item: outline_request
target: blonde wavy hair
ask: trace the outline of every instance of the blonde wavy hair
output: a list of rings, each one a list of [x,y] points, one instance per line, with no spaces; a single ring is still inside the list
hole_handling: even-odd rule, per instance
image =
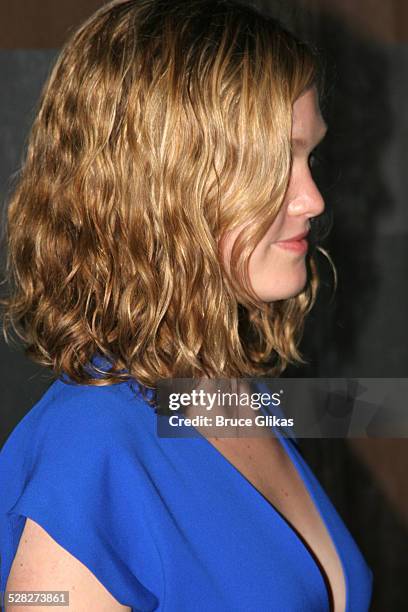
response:
[[[10,287],[3,303],[3,333],[8,343],[12,329],[24,343],[26,356],[59,374],[66,373],[76,384],[107,385],[134,378],[145,387],[154,389],[160,379],[172,377],[231,377],[280,375],[289,363],[303,362],[298,347],[305,317],[314,303],[319,282],[315,260],[308,254],[309,279],[303,292],[290,299],[264,304],[252,292],[248,277],[248,257],[275,218],[283,202],[290,175],[292,105],[301,93],[318,82],[316,54],[273,19],[232,0],[129,0],[107,4],[78,29],[64,47],[44,89],[15,189],[9,202],[6,235],[8,249],[5,281]],[[247,224],[240,250],[235,250],[229,276],[223,269],[219,245],[225,232],[243,223]],[[112,368],[105,371],[91,364],[96,353],[110,360]]]

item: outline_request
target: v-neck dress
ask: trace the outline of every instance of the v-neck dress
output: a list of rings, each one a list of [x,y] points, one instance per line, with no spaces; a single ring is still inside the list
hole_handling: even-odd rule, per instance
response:
[[[292,526],[264,496],[203,436],[170,438],[158,437],[156,412],[137,393],[137,383],[133,380],[116,385],[100,387],[70,384],[62,378],[54,382],[42,397],[12,431],[0,452],[0,591],[4,591],[26,518],[30,517],[45,529],[54,540],[85,565],[117,600],[134,611],[187,612],[325,612],[330,611],[329,592],[323,574],[313,555]],[[346,612],[367,612],[371,599],[373,574],[354,540],[292,439],[278,436],[302,479],[332,538],[342,563],[346,586]]]

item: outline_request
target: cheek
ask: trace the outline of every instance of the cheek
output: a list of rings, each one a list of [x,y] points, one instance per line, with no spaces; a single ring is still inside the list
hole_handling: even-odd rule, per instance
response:
[[[281,239],[285,222],[286,215],[287,211],[287,198],[281,207],[277,215],[269,227],[266,233],[259,243],[258,245],[261,249],[266,247],[280,239]]]
[[[257,268],[269,260],[273,251],[273,244],[281,237],[283,221],[285,216],[285,206],[283,206],[275,219],[268,229],[266,233],[256,246],[251,256],[249,264],[250,268]],[[221,238],[219,244],[219,250],[225,270],[230,271],[230,261],[232,248],[239,234],[245,226],[241,225],[233,230],[226,232]]]
[[[254,262],[259,261],[263,261],[268,255],[270,251],[271,241],[266,235],[258,244],[254,250],[252,254],[251,258]]]
[[[231,252],[235,241],[241,229],[239,228],[226,233],[220,238],[219,244],[219,251],[221,256],[222,262],[227,271],[229,271],[230,267],[229,265],[230,263]]]
[[[274,249],[271,238],[266,235],[258,244],[254,250],[250,258],[249,263],[249,272],[251,276],[257,276],[266,270],[270,270],[271,263],[274,258]]]
[[[280,226],[281,224],[277,222],[279,220],[275,220],[275,221],[269,228],[266,233],[256,246],[253,252],[252,257],[256,260],[262,260],[270,256],[271,250],[273,250],[273,244],[281,237]]]

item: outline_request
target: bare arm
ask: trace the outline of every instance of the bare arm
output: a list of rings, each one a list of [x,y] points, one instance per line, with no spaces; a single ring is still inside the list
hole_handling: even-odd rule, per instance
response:
[[[94,609],[100,612],[130,612],[132,608],[120,604],[97,579],[88,568],[64,549],[37,523],[27,518],[6,586],[6,591],[32,591],[47,590],[58,591],[62,590],[69,591],[69,609],[78,612],[84,612]],[[6,612],[50,612],[50,606],[16,606],[12,604],[4,608]]]

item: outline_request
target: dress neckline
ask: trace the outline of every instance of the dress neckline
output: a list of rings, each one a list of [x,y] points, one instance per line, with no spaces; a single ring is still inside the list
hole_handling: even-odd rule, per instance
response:
[[[294,526],[278,509],[229,459],[203,436],[196,427],[183,425],[182,429],[195,430],[194,438],[203,439],[203,444],[208,448],[210,453],[239,479],[243,482],[244,486],[248,488],[255,500],[278,518],[302,548],[318,572],[325,586],[328,608],[332,612],[335,606],[331,602],[330,595],[332,595],[330,581],[327,574],[316,557],[312,550]],[[342,571],[345,589],[345,607],[344,612],[349,612],[349,586],[347,573],[344,560],[335,538],[323,514],[321,505],[311,487],[307,473],[302,465],[300,453],[295,448],[295,443],[291,446],[288,440],[276,431],[275,427],[271,424],[271,429],[275,432],[275,436],[279,441],[301,481],[310,500],[314,506],[320,519],[328,534],[339,560]]]
[[[211,454],[239,479],[252,495],[259,505],[263,506],[277,517],[306,554],[323,582],[327,599],[328,609],[332,612],[334,607],[331,603],[331,588],[328,576],[312,550],[289,520],[279,511],[277,507],[264,496],[261,492],[235,465],[201,434],[195,426],[182,424],[181,429],[194,432],[193,437],[202,441],[203,446],[208,449]],[[345,591],[345,603],[344,612],[349,612],[349,585],[348,576],[344,559],[331,530],[324,516],[321,503],[312,489],[309,475],[305,469],[307,465],[302,458],[300,453],[296,448],[295,438],[289,435],[289,439],[276,432],[276,426],[271,425],[271,427],[289,459],[302,483],[309,498],[316,510],[322,523],[326,530],[339,560],[343,576]],[[270,391],[265,383],[257,382],[257,388],[266,392]],[[266,415],[270,415],[266,407],[261,404],[261,411]]]

